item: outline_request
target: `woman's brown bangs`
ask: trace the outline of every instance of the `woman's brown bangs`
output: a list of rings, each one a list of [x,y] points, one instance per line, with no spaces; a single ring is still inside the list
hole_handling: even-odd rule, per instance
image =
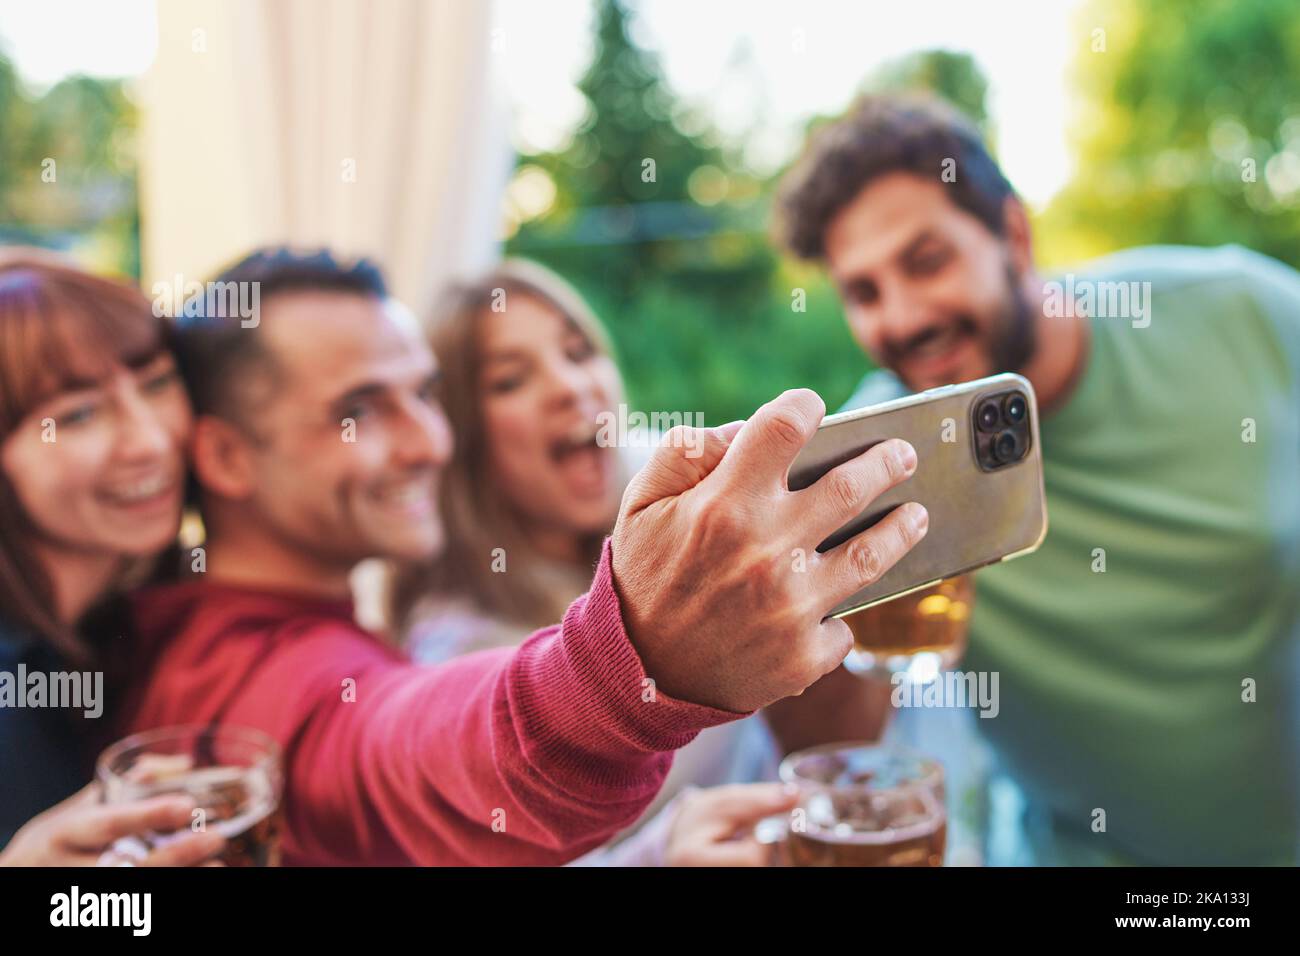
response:
[[[0,273],[0,430],[7,434],[37,406],[60,392],[103,382],[117,367],[138,368],[166,349],[165,319],[155,316],[147,299],[133,288],[67,268],[43,266],[10,268]]]

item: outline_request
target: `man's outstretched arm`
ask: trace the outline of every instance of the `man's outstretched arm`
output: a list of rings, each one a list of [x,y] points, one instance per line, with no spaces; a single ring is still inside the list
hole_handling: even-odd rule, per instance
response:
[[[888,441],[839,466],[808,489],[790,492],[785,479],[790,463],[817,428],[825,408],[813,393],[796,390],[765,405],[747,422],[716,429],[675,429],[629,487],[589,595],[572,605],[561,627],[539,632],[518,649],[486,652],[422,670],[406,663],[357,662],[356,703],[321,698],[294,738],[288,809],[297,849],[314,859],[354,855],[381,863],[397,857],[428,863],[555,863],[576,857],[636,818],[663,782],[673,751],[702,730],[801,691],[838,665],[852,644],[846,624],[822,618],[837,602],[883,574],[926,533],[926,514],[919,505],[903,505],[854,540],[821,555],[815,545],[915,470],[915,455],[905,442]],[[341,654],[307,656],[300,651],[289,666],[263,670],[297,680],[305,670],[329,666],[320,687],[335,679]],[[792,563],[795,548],[808,557]]]

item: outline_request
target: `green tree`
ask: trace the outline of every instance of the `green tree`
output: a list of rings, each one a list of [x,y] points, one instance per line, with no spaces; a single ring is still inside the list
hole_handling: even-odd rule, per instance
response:
[[[1075,86],[1084,100],[1076,135],[1078,173],[1043,216],[1044,233],[1068,237],[1057,258],[1074,258],[1147,243],[1217,244],[1237,241],[1297,266],[1300,261],[1300,105],[1300,20],[1294,0],[1204,0],[1193,8],[1177,0],[1093,0],[1078,16]]]
[[[669,90],[656,56],[633,43],[628,31],[629,10],[621,0],[598,0],[593,60],[577,85],[589,108],[568,145],[553,153],[521,156],[519,164],[541,167],[555,184],[556,200],[545,214],[522,224],[506,249],[548,264],[577,284],[613,331],[634,400],[648,408],[706,411],[708,415],[748,413],[766,388],[752,380],[737,356],[753,340],[772,340],[771,297],[776,259],[766,237],[766,207],[759,182],[738,162],[739,145],[722,146],[717,135]]]
[[[29,130],[33,104],[25,94],[13,64],[0,53],[0,224],[12,228],[17,222],[17,213],[14,203],[14,194],[21,179],[26,159],[24,145],[30,138]]]
[[[669,91],[655,56],[632,43],[627,27],[629,11],[620,0],[599,0],[594,57],[579,86],[588,103],[587,115],[568,146],[554,153],[520,157],[521,164],[542,167],[557,187],[551,211],[521,226],[507,250],[545,262],[578,285],[613,332],[633,403],[645,409],[700,411],[712,422],[741,418],[781,389],[799,386],[816,388],[832,408],[842,402],[871,365],[850,337],[836,292],[820,268],[779,258],[768,235],[770,201],[778,176],[760,182],[744,167],[744,142],[726,143]],[[969,56],[941,51],[925,51],[884,67],[866,83],[873,88],[926,88],[944,94],[984,124],[986,80]],[[655,159],[655,181],[647,182],[642,175],[646,158]],[[739,48],[734,57],[743,66],[746,52]]]
[[[73,76],[65,79],[37,97],[27,92],[9,62],[0,56],[0,225],[7,240],[64,247],[81,246],[94,265],[133,275],[139,274],[139,222],[134,148],[138,126],[138,112],[120,80]]]
[[[687,134],[674,121],[684,110],[666,86],[656,55],[633,44],[628,33],[628,11],[620,0],[601,0],[597,8],[594,58],[577,86],[587,102],[587,114],[566,148],[557,153],[522,158],[545,169],[556,185],[557,203],[547,215],[523,226],[515,240],[517,250],[533,252],[576,275],[597,277],[621,299],[632,295],[643,282],[684,266],[673,239],[710,234],[718,229],[718,215],[691,202],[690,178],[703,168],[717,169],[723,162],[722,152],[703,136]]]
[[[988,81],[974,58],[968,54],[939,49],[916,52],[885,64],[868,79],[863,89],[873,92],[919,90],[937,94],[963,112],[988,137],[990,125],[987,109]]]

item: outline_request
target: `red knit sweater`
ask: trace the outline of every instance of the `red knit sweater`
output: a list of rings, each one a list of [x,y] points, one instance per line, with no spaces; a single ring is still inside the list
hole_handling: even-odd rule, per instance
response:
[[[598,845],[636,819],[660,788],[675,751],[704,728],[745,716],[648,693],[644,669],[625,632],[612,582],[607,541],[590,593],[570,605],[562,624],[539,631],[518,648],[484,651],[437,666],[416,666],[354,624],[351,604],[206,582],[145,589],[134,598],[136,626],[143,657],[126,707],[123,733],[182,723],[226,723],[260,728],[276,739],[285,750],[285,862],[304,864],[560,864]],[[346,680],[354,681],[355,701],[344,700]]]

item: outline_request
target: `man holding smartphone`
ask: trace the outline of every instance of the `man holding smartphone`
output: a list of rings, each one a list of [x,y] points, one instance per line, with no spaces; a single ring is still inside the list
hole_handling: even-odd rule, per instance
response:
[[[1240,248],[1158,247],[1125,251],[1055,281],[1036,273],[1027,212],[969,123],[932,100],[872,96],[820,133],[782,186],[781,235],[794,254],[825,263],[843,298],[852,334],[882,369],[867,376],[846,407],[858,407],[928,388],[1012,370],[1028,377],[1038,394],[1050,529],[1039,553],[979,572],[967,667],[1000,674],[1000,716],[976,722],[1027,799],[1023,833],[1033,863],[1295,864],[1300,844],[1300,724],[1294,705],[1300,668],[1300,275],[1277,262]]]

